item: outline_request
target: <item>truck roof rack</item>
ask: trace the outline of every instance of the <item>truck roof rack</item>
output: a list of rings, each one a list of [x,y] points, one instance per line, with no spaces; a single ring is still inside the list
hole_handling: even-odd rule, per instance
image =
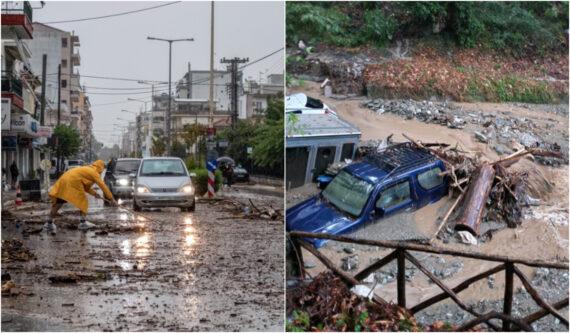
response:
[[[369,154],[365,157],[365,161],[369,163],[377,166],[388,173],[387,177],[394,174],[403,172],[423,164],[430,163],[438,159],[437,157],[431,154],[428,150],[413,146],[411,142],[406,142],[404,143],[395,144],[378,153],[373,153]]]

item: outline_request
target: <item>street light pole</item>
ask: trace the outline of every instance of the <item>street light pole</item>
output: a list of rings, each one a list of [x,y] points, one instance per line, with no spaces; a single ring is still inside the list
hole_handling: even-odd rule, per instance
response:
[[[166,151],[168,156],[172,155],[171,154],[171,101],[172,97],[171,84],[171,73],[172,51],[172,43],[182,41],[194,41],[194,38],[176,39],[165,39],[152,37],[148,36],[147,39],[150,40],[164,41],[169,43],[169,79],[168,81],[169,91],[168,108],[165,119],[166,135]]]

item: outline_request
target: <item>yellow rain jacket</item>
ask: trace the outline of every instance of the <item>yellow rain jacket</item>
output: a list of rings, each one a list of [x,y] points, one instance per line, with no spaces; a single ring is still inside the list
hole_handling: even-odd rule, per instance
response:
[[[86,214],[88,210],[88,201],[85,192],[95,195],[97,193],[91,188],[95,182],[103,191],[106,199],[111,200],[113,196],[101,178],[100,174],[104,171],[105,165],[102,160],[97,160],[92,165],[75,168],[66,172],[58,179],[49,193],[49,194],[54,205],[58,198],[68,202],[80,209],[82,213]]]

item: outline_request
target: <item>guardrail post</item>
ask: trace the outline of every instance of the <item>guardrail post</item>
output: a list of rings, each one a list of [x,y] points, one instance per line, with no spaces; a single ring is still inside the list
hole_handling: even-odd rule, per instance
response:
[[[397,276],[397,290],[398,306],[406,308],[406,303],[405,286],[406,282],[405,269],[405,250],[399,248],[397,251],[397,269],[398,267]]]
[[[505,272],[505,287],[504,298],[503,313],[508,316],[510,316],[512,311],[513,290],[513,286],[514,264],[511,262],[507,262]],[[503,323],[502,328],[503,331],[510,331],[510,326],[511,326],[509,321],[503,319]]]

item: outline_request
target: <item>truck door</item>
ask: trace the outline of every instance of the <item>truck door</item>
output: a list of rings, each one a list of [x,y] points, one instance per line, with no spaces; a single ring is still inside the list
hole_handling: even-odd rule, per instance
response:
[[[418,208],[422,207],[430,203],[437,201],[442,197],[447,194],[447,184],[445,181],[444,176],[439,176],[444,170],[439,166],[434,166],[416,174],[415,178],[417,185],[416,187],[418,196]]]
[[[398,212],[410,209],[414,207],[414,201],[412,196],[412,192],[410,178],[406,178],[406,179],[387,185],[381,190],[375,204],[375,208],[380,209],[383,211],[382,217],[388,216]]]

